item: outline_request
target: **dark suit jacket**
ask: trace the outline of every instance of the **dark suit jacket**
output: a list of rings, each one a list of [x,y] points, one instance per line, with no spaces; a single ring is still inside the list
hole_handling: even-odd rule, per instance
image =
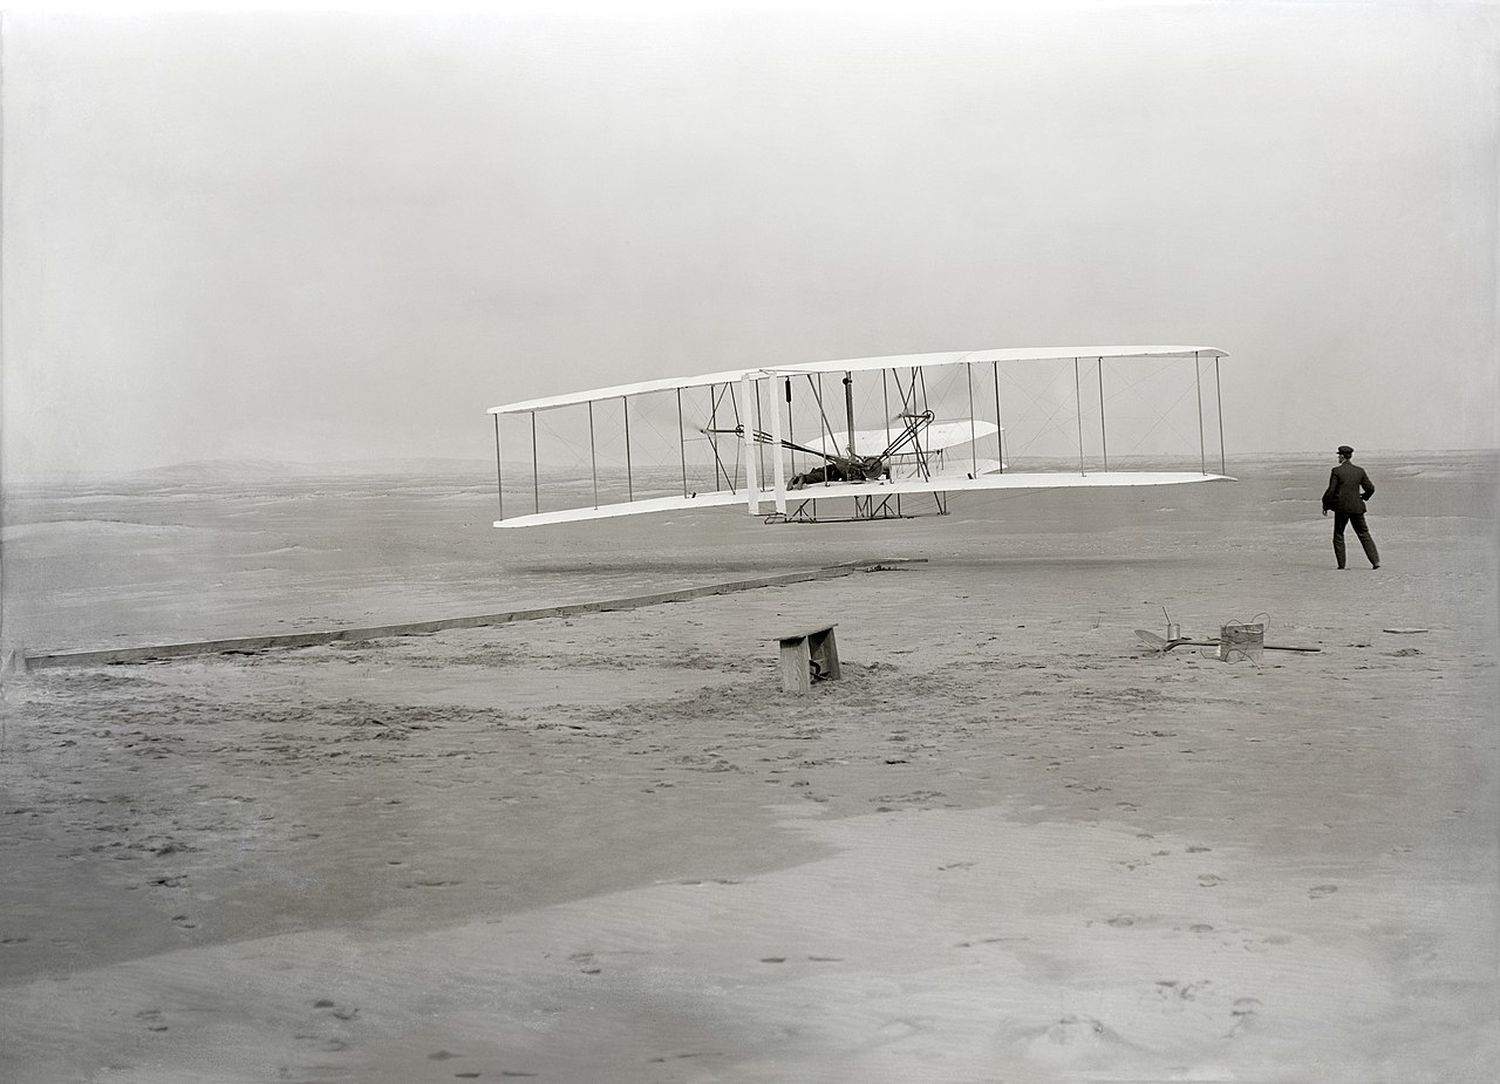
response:
[[[1366,510],[1365,501],[1373,495],[1375,488],[1364,469],[1351,462],[1343,462],[1332,469],[1328,487],[1322,498],[1323,510],[1363,514]]]

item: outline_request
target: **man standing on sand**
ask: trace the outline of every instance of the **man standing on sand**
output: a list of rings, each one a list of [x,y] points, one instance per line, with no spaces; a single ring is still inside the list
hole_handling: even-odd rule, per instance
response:
[[[1373,495],[1375,488],[1365,471],[1351,461],[1354,449],[1347,445],[1341,445],[1337,450],[1339,462],[1332,470],[1328,487],[1322,498],[1322,510],[1325,518],[1331,510],[1334,514],[1333,546],[1338,569],[1346,568],[1346,557],[1344,533],[1346,525],[1351,523],[1368,559],[1375,570],[1380,567],[1379,554],[1365,521],[1366,501]]]

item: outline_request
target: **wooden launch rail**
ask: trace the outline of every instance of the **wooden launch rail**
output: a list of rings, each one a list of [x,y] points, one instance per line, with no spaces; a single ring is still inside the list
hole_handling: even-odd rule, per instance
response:
[[[636,596],[497,613],[379,626],[208,640],[161,645],[21,655],[26,669],[68,666],[90,666],[144,662],[177,657],[256,652],[272,649],[310,647],[336,642],[354,642],[395,636],[428,634],[444,630],[502,625],[516,622],[647,607],[709,596],[824,579],[923,562],[926,558],[899,558],[844,563],[820,568],[756,578],[696,586]]]

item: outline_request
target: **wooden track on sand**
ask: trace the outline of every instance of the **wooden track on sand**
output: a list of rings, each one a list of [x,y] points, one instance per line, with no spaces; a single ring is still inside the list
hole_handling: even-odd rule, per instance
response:
[[[496,613],[376,626],[254,636],[96,650],[27,654],[18,658],[27,669],[69,666],[94,666],[145,662],[176,657],[259,652],[270,649],[307,647],[331,643],[370,640],[395,636],[430,634],[442,630],[503,625],[515,622],[639,608],[709,596],[838,577],[862,571],[872,571],[925,561],[919,557],[851,562],[763,577],[695,586],[635,596]]]

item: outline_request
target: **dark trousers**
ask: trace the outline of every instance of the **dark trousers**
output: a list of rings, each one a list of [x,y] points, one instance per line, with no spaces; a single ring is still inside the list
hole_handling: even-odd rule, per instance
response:
[[[1372,566],[1378,566],[1380,562],[1378,551],[1369,531],[1364,514],[1334,511],[1333,544],[1338,568],[1342,569],[1346,566],[1345,529],[1347,524],[1352,524],[1354,531],[1362,546],[1364,551]]]

